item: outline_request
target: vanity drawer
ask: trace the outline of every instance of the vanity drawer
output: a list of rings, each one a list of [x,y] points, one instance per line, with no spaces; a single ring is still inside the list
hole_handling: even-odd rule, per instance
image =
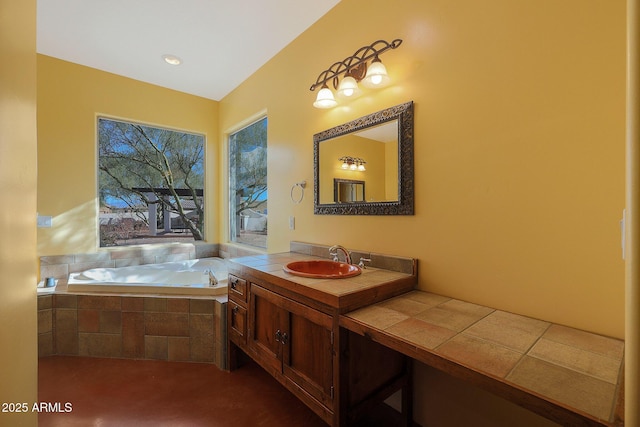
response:
[[[230,299],[237,301],[244,302],[246,305],[247,299],[247,281],[231,274],[229,274],[228,283],[228,291]]]
[[[246,343],[247,312],[246,308],[232,301],[229,301],[228,306],[228,333],[231,340],[239,344],[242,343]]]

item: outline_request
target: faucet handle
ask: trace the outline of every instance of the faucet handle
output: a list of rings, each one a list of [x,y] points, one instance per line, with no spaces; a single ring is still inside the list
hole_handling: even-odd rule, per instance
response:
[[[370,263],[372,259],[361,257],[359,261],[358,266],[363,269],[366,269],[365,262]]]
[[[335,252],[331,252],[328,254],[332,257],[332,261],[337,262],[339,262],[338,254],[337,251]]]

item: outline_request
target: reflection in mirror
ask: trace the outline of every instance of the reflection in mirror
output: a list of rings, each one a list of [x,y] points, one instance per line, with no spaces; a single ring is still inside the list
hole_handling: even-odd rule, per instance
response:
[[[393,214],[412,215],[413,209],[413,102],[404,104],[381,111],[314,135],[314,190],[315,194],[314,213],[319,214],[372,214],[376,215]],[[364,192],[365,183],[368,191]]]
[[[365,182],[361,181],[345,179],[340,179],[334,178],[334,202],[339,203],[346,203],[361,202],[365,201]]]
[[[367,183],[368,191],[366,200],[357,200],[363,202],[398,201],[398,121],[394,120],[382,124],[327,140],[320,143],[319,175],[320,187],[320,203],[334,203],[332,180],[338,179],[347,180],[357,180]],[[351,163],[350,158],[365,162],[359,170],[357,162]],[[346,157],[348,162],[343,161]]]

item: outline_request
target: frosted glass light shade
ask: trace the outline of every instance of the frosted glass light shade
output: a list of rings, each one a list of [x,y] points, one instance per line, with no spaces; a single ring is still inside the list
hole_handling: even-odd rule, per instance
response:
[[[337,90],[337,97],[345,99],[351,98],[352,99],[358,96],[361,92],[359,88],[356,79],[350,76],[346,76],[340,83]]]
[[[313,104],[314,107],[323,109],[332,108],[336,106],[337,102],[334,97],[332,91],[325,85],[318,92],[316,100]]]
[[[377,88],[386,86],[390,80],[387,73],[386,68],[379,59],[375,58],[371,64],[368,68],[365,78],[362,81],[363,85],[370,88]]]

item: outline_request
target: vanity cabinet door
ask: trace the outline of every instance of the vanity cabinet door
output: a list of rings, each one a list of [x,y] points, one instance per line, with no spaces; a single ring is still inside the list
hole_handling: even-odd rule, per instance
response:
[[[286,319],[286,312],[281,308],[279,304],[281,297],[261,287],[251,283],[249,310],[248,341],[247,345],[252,357],[273,373],[281,373],[282,367],[282,347],[281,343],[283,331],[282,329]]]
[[[332,320],[330,316],[291,301],[287,301],[288,325],[286,329],[288,333],[288,338],[283,344],[283,373],[305,389],[308,393],[328,408],[333,408],[333,368],[334,362]]]

